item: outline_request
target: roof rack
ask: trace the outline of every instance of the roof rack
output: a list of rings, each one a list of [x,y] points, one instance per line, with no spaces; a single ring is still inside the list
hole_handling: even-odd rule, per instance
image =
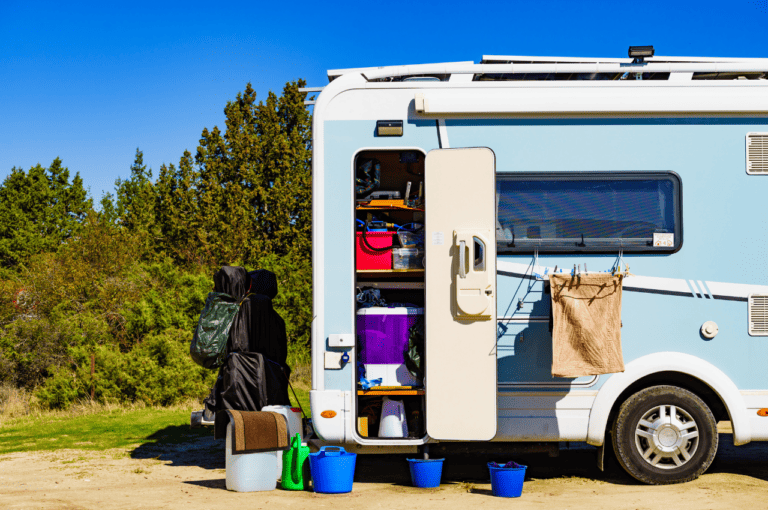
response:
[[[571,57],[515,56],[483,55],[480,64],[503,63],[618,63],[630,63],[634,60],[631,58],[593,58]],[[736,63],[763,62],[768,64],[768,59],[764,58],[736,58],[702,57],[664,56],[652,56],[644,58],[646,62],[667,63]]]
[[[446,82],[454,75],[472,75],[471,81],[535,81],[620,80],[626,79],[659,80],[685,79],[702,80],[768,79],[768,58],[721,58],[652,56],[639,63],[630,58],[603,58],[512,56],[494,56],[484,55],[481,63],[464,62],[328,70],[329,81],[348,73],[360,73],[370,82],[382,82],[403,81],[415,77],[434,77]]]
[[[327,75],[329,79],[329,82],[345,74],[354,73],[359,73],[364,75],[367,73],[372,73],[378,71],[392,68],[394,66],[381,66],[379,67],[353,68],[328,70]],[[475,63],[472,61],[461,61],[459,62],[453,62],[441,64],[439,65],[471,65]],[[419,66],[410,66],[414,68]],[[430,63],[425,65],[431,65]],[[411,76],[417,76],[416,74]]]

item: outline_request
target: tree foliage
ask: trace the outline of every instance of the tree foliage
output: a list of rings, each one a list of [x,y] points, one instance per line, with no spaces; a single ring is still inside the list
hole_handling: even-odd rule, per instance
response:
[[[58,158],[47,168],[38,165],[27,171],[14,168],[0,187],[0,381],[35,389],[42,404],[58,408],[87,397],[116,402],[141,401],[150,404],[171,404],[185,398],[205,396],[216,374],[193,365],[188,355],[189,341],[207,293],[212,289],[212,274],[222,265],[243,265],[248,269],[267,268],[277,273],[280,291],[273,305],[285,320],[292,353],[307,352],[311,319],[311,119],[303,104],[302,80],[286,84],[281,97],[272,93],[261,103],[250,84],[225,106],[226,128],[203,129],[196,153],[185,151],[177,164],[162,165],[155,180],[138,147],[127,178],[115,181],[115,192],[104,195],[96,211],[78,174],[72,178]]]
[[[28,171],[14,167],[9,175],[0,186],[0,265],[7,267],[15,267],[34,254],[55,251],[59,246],[79,233],[82,222],[92,205],[78,172],[70,182],[68,169],[63,167],[60,159],[56,158],[47,169],[37,164]]]
[[[151,253],[152,249],[157,245],[159,226],[156,221],[155,214],[156,191],[152,180],[152,171],[143,162],[143,152],[137,147],[134,162],[130,168],[130,177],[125,180],[117,179],[115,184],[117,197],[116,210],[120,225],[140,239],[147,253]]]
[[[270,92],[266,102],[256,103],[256,93],[250,85],[225,107],[226,127],[224,134],[217,128],[203,130],[195,159],[199,169],[198,189],[200,222],[197,226],[197,237],[211,248],[211,255],[219,262],[239,260],[256,262],[268,254],[283,255],[311,250],[311,146],[310,117],[303,104],[304,94],[297,91],[305,84],[301,80],[286,85],[280,98]]]

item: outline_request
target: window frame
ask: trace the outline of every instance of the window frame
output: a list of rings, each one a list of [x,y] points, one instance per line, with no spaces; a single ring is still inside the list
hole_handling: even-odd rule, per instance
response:
[[[496,194],[500,191],[499,184],[504,182],[547,181],[558,180],[577,181],[592,181],[596,180],[615,181],[640,180],[671,180],[673,184],[674,245],[670,248],[652,246],[652,242],[647,241],[645,246],[640,246],[636,243],[623,244],[621,238],[615,238],[616,242],[609,245],[604,242],[591,246],[587,240],[583,247],[569,238],[562,241],[531,240],[527,239],[510,241],[505,239],[496,239],[497,254],[500,256],[533,253],[537,251],[541,253],[575,254],[584,253],[615,253],[621,250],[626,253],[661,254],[666,255],[678,252],[683,247],[683,193],[682,180],[676,172],[669,170],[665,171],[604,171],[504,172],[496,172]],[[496,208],[496,220],[499,225],[498,202]]]

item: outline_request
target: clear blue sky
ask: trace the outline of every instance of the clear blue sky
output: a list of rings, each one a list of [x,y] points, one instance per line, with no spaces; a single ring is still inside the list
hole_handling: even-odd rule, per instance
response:
[[[285,82],[305,77],[311,87],[327,84],[326,69],[456,61],[479,61],[484,54],[624,57],[629,45],[654,44],[658,55],[768,57],[768,0],[696,1],[616,1],[476,2],[445,0],[437,2],[400,1],[312,2],[283,1],[215,2],[187,1],[172,5],[162,2],[47,2],[0,0],[0,180],[15,166],[27,169],[39,162],[47,167],[58,155],[73,174],[79,172],[97,202],[105,191],[113,191],[116,177],[126,177],[138,146],[156,176],[161,163],[177,163],[185,148],[194,154],[202,129],[224,124],[223,108],[250,80],[262,100],[271,89],[279,94]]]

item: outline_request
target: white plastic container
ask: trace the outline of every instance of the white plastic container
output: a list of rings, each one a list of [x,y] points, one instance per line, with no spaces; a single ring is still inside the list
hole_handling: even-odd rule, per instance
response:
[[[278,451],[244,454],[232,454],[232,435],[233,425],[231,421],[227,426],[225,450],[226,484],[226,489],[241,492],[266,491],[276,489],[279,473],[277,467],[278,455]]]
[[[288,435],[288,443],[297,433],[301,434],[302,443],[304,439],[304,433],[302,423],[301,409],[288,405],[272,405],[262,407],[262,412],[275,412],[283,415],[286,419]],[[282,471],[282,451],[277,451],[277,480],[281,479]]]
[[[403,401],[395,400],[391,400],[387,397],[384,397],[382,403],[382,409],[378,437],[403,438],[408,437],[408,430]]]

